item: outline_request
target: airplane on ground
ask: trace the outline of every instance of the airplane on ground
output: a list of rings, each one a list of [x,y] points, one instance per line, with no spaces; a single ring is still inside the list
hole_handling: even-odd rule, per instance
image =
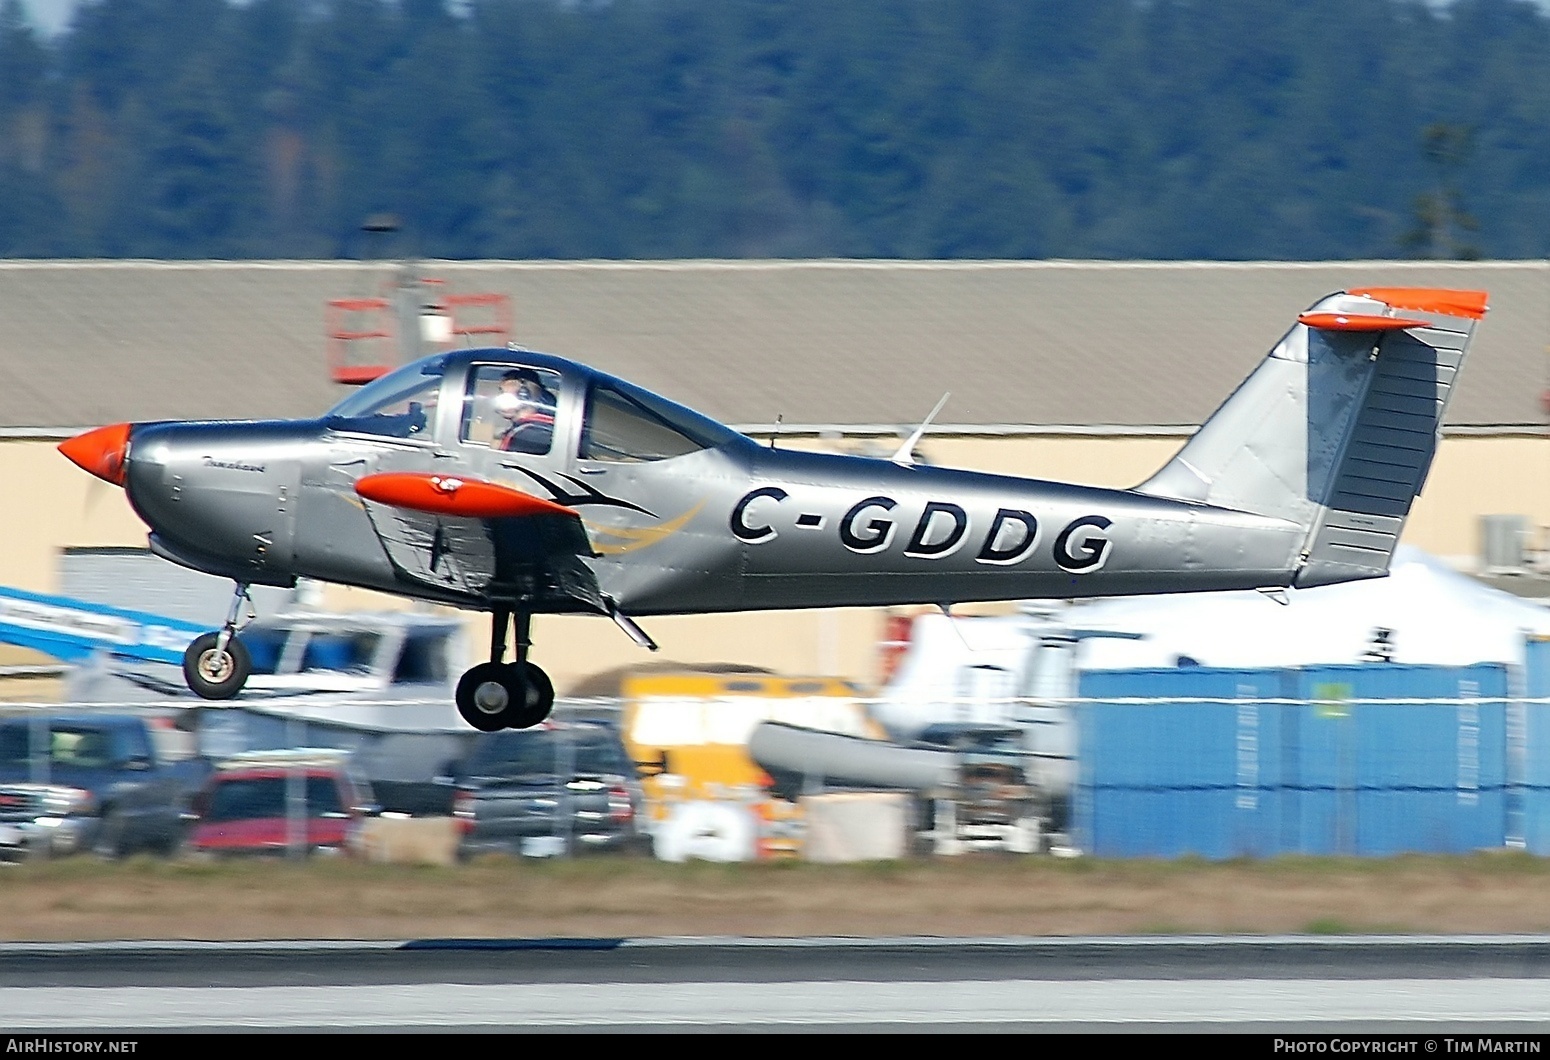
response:
[[[1384,576],[1412,502],[1426,480],[1456,376],[1487,302],[1486,292],[1370,287],[1331,294],[1303,313],[1252,374],[1158,473],[1132,489],[1110,489],[918,465],[910,455],[925,425],[890,460],[774,449],[646,390],[571,360],[518,348],[454,350],[415,360],[363,387],[316,420],[122,423],[90,430],[58,447],[82,469],[123,487],[163,558],[236,582],[225,625],[192,641],[183,660],[189,686],[207,699],[229,698],[242,689],[251,665],[235,633],[249,584],[289,586],[304,576],[492,613],[489,659],[464,673],[454,694],[460,714],[478,730],[531,727],[547,717],[555,697],[550,679],[529,658],[531,616],[553,612],[608,615],[643,647],[656,647],[635,620],[655,615],[814,607],[900,605],[1238,589],[1278,590]]]

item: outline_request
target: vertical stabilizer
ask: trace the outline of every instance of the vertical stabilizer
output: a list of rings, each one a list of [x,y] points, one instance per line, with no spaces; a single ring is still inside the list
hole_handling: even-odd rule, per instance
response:
[[[1486,293],[1412,288],[1364,288],[1331,295],[1311,307],[1251,375],[1166,466],[1136,490],[1143,493],[1247,511],[1302,523],[1308,531],[1294,584],[1303,587],[1384,576],[1412,502],[1422,489],[1439,440],[1446,409],[1474,329],[1487,310]]]

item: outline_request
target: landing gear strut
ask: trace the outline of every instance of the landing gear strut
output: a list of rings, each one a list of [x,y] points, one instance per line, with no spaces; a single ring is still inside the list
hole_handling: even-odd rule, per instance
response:
[[[553,706],[554,692],[552,683],[543,670],[527,660],[530,638],[531,614],[515,612],[515,662],[504,662],[508,626],[514,616],[510,610],[496,609],[492,618],[490,661],[472,666],[459,680],[455,695],[456,705],[463,719],[479,731],[492,732],[506,728],[523,729],[539,724],[547,718]]]
[[[247,603],[251,618],[252,607],[248,584],[238,582],[236,586],[226,621],[221,630],[201,635],[188,646],[183,656],[183,669],[187,686],[202,698],[216,700],[232,698],[240,692],[251,672],[251,658],[245,646],[235,637],[243,602]]]

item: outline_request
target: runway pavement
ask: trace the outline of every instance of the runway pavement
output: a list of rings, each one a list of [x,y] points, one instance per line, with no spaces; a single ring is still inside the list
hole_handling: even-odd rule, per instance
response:
[[[1353,937],[1037,939],[555,939],[244,943],[143,942],[0,945],[0,1028],[13,1033],[227,1029],[728,1030],[1241,1030],[1285,1032],[1538,1033],[1550,1028],[1550,937]]]

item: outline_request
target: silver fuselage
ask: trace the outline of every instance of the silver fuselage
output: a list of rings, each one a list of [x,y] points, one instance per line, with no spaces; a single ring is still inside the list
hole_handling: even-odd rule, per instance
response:
[[[723,430],[713,445],[663,459],[609,460],[581,456],[588,389],[601,374],[574,362],[524,351],[474,350],[443,356],[439,399],[414,433],[391,437],[336,417],[302,421],[154,423],[134,426],[124,486],[152,534],[152,546],[168,558],[238,581],[287,585],[304,576],[477,609],[513,605],[536,611],[593,610],[578,601],[525,596],[506,573],[528,544],[493,521],[403,519],[400,512],[357,496],[353,485],[364,475],[393,471],[451,474],[501,483],[577,510],[595,555],[581,557],[605,597],[631,615],[1046,598],[1273,587],[1290,584],[1309,531],[1293,521],[1143,494],[864,458],[775,449]],[[474,367],[510,361],[559,374],[553,446],[542,456],[506,452],[466,439],[465,387]]]

